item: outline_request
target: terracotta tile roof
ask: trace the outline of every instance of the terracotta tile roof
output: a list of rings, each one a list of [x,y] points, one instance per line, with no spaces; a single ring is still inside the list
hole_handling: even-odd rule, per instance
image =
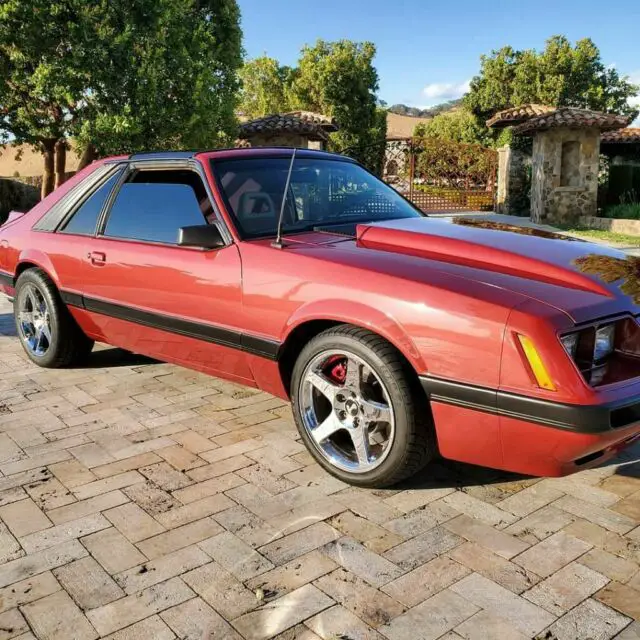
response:
[[[334,131],[338,129],[334,119],[325,115],[308,111],[297,110],[286,113],[282,115],[295,117],[306,122],[312,122],[317,124],[326,125],[331,129],[328,130]]]
[[[630,117],[570,107],[563,107],[527,120],[514,128],[514,133],[522,135],[531,135],[537,131],[561,127],[577,128],[594,127],[598,128],[602,131],[606,131],[618,129],[625,127],[630,123]]]
[[[486,127],[499,128],[516,125],[534,117],[555,111],[555,107],[537,104],[527,104],[507,109],[498,112],[490,119],[486,123]]]
[[[614,131],[609,131],[602,134],[601,139],[601,144],[627,144],[640,143],[640,128],[632,128],[628,127],[628,128],[619,129]]]
[[[324,115],[305,111],[296,111],[287,113],[270,115],[242,123],[239,128],[239,137],[245,139],[256,135],[265,134],[291,133],[304,135],[316,140],[326,140],[329,132],[337,131],[338,127],[334,120]]]

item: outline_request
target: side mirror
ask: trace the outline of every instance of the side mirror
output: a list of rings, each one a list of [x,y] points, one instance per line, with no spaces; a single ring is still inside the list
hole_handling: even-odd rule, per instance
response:
[[[214,249],[222,247],[226,244],[218,227],[216,224],[203,224],[205,225],[190,226],[179,228],[178,233],[178,246],[196,247],[204,249]]]

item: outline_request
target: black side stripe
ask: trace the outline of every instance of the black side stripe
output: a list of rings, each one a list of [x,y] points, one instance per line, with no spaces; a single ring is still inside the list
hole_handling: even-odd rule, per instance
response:
[[[640,420],[640,397],[621,402],[593,405],[574,405],[505,392],[497,389],[481,387],[428,376],[421,376],[420,380],[425,391],[430,400],[501,416],[509,417],[550,427],[579,433],[592,434],[608,432],[615,428],[627,426]]]
[[[13,277],[11,274],[4,272],[0,271],[0,285],[3,285],[12,287],[14,286]]]
[[[257,355],[272,360],[277,360],[281,344],[276,341],[251,335],[221,327],[192,321],[138,309],[85,296],[74,293],[63,291],[61,295],[63,300],[66,304],[118,319],[219,345],[236,349]]]

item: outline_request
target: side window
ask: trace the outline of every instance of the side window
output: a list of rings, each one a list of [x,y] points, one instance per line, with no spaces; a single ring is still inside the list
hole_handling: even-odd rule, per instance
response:
[[[102,209],[108,197],[120,176],[123,170],[119,170],[113,175],[86,200],[76,211],[61,230],[64,233],[83,235],[93,235]]]
[[[148,241],[169,244],[176,244],[180,227],[204,224],[213,211],[202,182],[195,172],[177,170],[165,171],[138,171],[121,187],[115,199],[107,219],[104,235],[110,237]]]

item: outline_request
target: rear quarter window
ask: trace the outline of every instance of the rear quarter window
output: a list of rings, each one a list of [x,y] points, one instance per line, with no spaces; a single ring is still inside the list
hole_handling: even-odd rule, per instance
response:
[[[64,233],[83,235],[94,235],[99,217],[108,198],[114,187],[121,175],[122,171],[116,171],[110,178],[82,203],[61,230]]]

